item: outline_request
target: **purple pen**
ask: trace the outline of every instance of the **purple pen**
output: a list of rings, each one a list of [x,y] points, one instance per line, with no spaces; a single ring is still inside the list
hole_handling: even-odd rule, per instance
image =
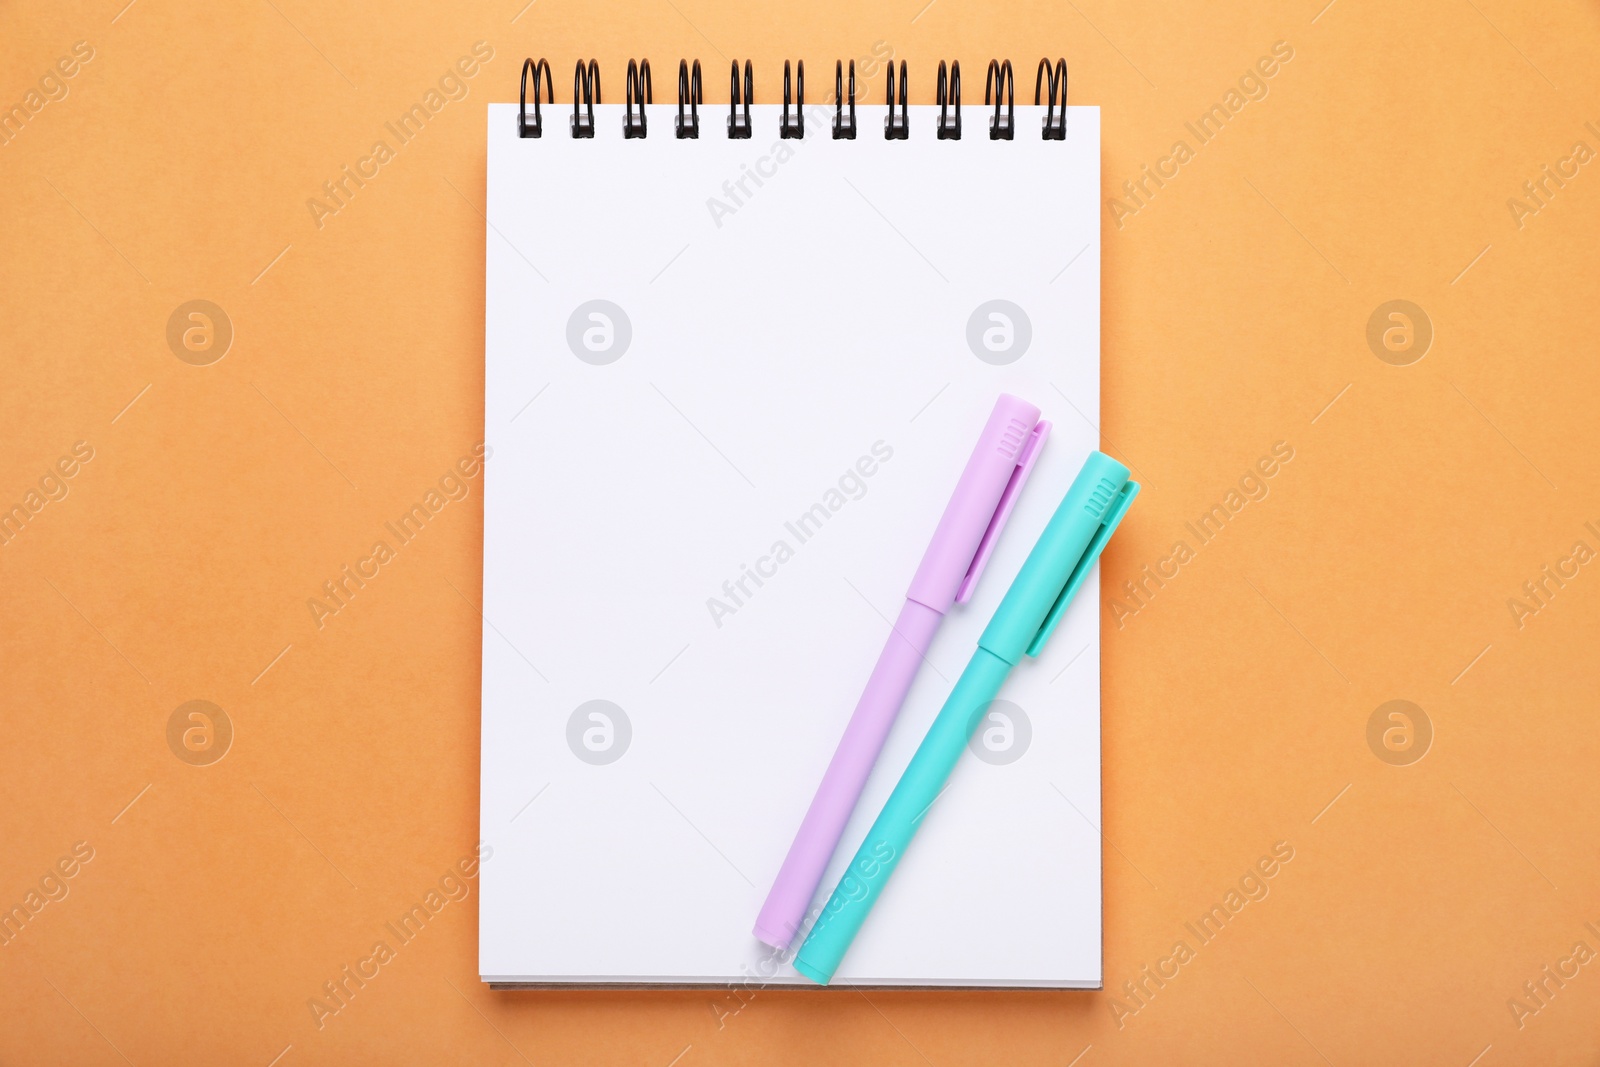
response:
[[[758,917],[753,934],[763,942],[780,950],[787,948],[800,927],[851,814],[943,616],[954,603],[967,603],[1052,425],[1039,421],[1040,409],[1016,397],[1001,394],[964,469],[911,584],[905,603]]]

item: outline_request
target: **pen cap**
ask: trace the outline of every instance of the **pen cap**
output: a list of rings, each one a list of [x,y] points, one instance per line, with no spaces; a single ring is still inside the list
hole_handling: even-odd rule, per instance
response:
[[[1039,422],[1040,409],[1014,396],[1001,394],[963,471],[910,586],[907,597],[943,614],[958,600],[966,602],[1050,427]]]
[[[979,641],[979,645],[1015,665],[1025,652],[1036,656],[1049,635],[1138,490],[1138,484],[1130,481],[1128,468],[1105,454],[1092,451],[1027,559]]]

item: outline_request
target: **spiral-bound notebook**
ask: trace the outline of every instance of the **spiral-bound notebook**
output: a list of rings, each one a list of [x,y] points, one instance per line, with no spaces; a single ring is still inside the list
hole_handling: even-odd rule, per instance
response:
[[[1059,106],[983,107],[971,88],[964,109],[860,103],[838,107],[816,85],[804,104],[696,105],[574,104],[568,96],[489,106],[487,140],[486,438],[481,834],[492,851],[481,867],[480,968],[484,981],[511,986],[808,985],[750,930],[885,638],[956,477],[1000,391],[1032,400],[1056,426],[971,602],[947,616],[814,902],[820,908],[933,718],[1010,581],[1099,434],[1099,109]],[[836,986],[1094,987],[1102,982],[1098,580],[1092,576],[1042,657],[1016,670],[838,973]],[[623,97],[632,80],[607,71],[607,91]]]

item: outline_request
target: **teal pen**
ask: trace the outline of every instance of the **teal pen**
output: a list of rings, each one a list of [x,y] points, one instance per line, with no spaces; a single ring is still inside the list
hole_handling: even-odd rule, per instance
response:
[[[989,705],[993,702],[1011,669],[1026,655],[1037,656],[1140,489],[1124,465],[1095,450],[1089,456],[978,641],[978,647],[811,930],[792,965],[800,974],[821,985],[829,982],[934,801],[938,798]]]

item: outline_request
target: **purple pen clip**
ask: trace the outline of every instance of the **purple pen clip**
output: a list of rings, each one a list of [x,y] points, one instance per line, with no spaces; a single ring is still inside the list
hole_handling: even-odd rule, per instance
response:
[[[1036,455],[1044,436],[1038,433],[1040,410],[1017,396],[1000,394],[961,475],[910,586],[907,597],[942,614],[969,597]]]
[[[964,605],[969,601],[1025,483],[1036,461],[1052,425],[1049,421],[1041,421],[1033,429],[1017,458],[1016,466],[999,500],[994,514],[981,539],[971,564],[957,591],[956,602]]]

